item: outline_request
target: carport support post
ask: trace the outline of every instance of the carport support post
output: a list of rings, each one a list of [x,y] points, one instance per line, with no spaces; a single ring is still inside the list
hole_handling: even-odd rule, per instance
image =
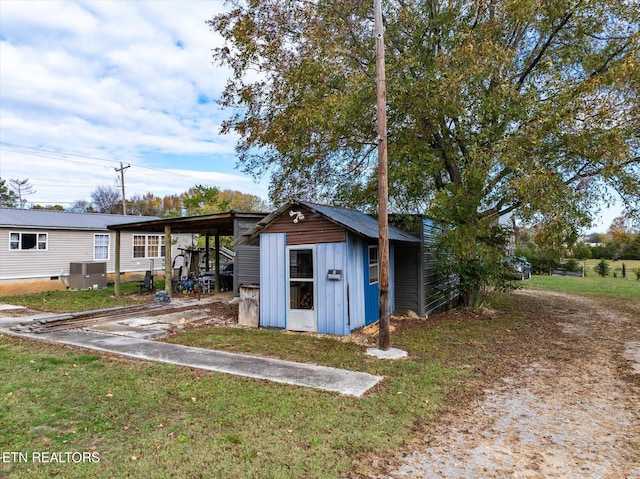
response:
[[[114,275],[114,295],[118,298],[120,295],[120,262],[121,254],[120,256],[121,238],[121,232],[118,228],[115,233],[115,242]]]
[[[220,267],[219,269],[220,261],[220,238],[219,233],[220,232],[216,231],[215,238],[215,284],[214,291],[219,294],[220,290],[220,273],[219,275]]]
[[[171,228],[169,225],[165,225],[164,230],[165,261],[165,290],[168,294],[170,299],[172,295],[172,265],[171,234]]]

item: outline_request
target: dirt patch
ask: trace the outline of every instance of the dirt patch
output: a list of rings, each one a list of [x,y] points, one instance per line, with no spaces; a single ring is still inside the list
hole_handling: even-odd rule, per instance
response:
[[[214,325],[219,326],[233,326],[238,324],[238,314],[239,306],[238,302],[220,301],[199,304],[191,304],[184,309],[193,312],[196,310],[204,312],[206,317],[202,319],[187,322],[172,331],[174,333],[207,327]]]
[[[472,477],[567,478],[640,478],[640,374],[636,374],[635,350],[640,340],[640,316],[582,297],[550,292],[519,291],[517,300],[522,312],[531,316],[530,329],[509,345],[496,347],[495,361],[496,371],[487,371],[484,389],[464,407],[446,412],[410,450],[396,457],[378,478],[468,478]]]

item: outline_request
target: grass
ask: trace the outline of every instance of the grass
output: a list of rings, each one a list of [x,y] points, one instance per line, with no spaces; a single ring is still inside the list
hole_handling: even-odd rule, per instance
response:
[[[636,269],[640,271],[640,260],[619,260],[615,261],[611,260],[605,260],[605,262],[609,264],[610,270],[608,276],[615,277],[622,279],[622,264],[625,263],[626,273],[626,279],[633,280],[637,280],[637,277],[635,273]],[[602,260],[590,259],[584,261],[587,274],[587,276],[598,275],[594,272],[594,268]]]
[[[0,335],[0,453],[14,451],[26,455],[27,461],[0,459],[0,477],[50,477],[81,478],[144,477],[149,479],[171,477],[261,478],[337,478],[377,471],[373,459],[383,459],[404,448],[444,411],[464,407],[486,374],[501,374],[500,368],[517,363],[535,331],[539,311],[522,308],[517,297],[500,297],[491,305],[499,312],[488,317],[468,311],[436,315],[427,321],[393,322],[392,345],[409,352],[409,359],[397,361],[380,360],[364,355],[364,347],[332,338],[276,331],[216,327],[189,331],[172,338],[171,342],[346,368],[384,376],[385,380],[361,399],[275,383],[96,354]],[[535,277],[523,286],[613,296],[617,301],[638,305],[640,282],[609,278],[565,278]],[[93,461],[45,463],[32,460],[34,452],[88,453]],[[92,293],[91,305],[100,292],[66,292],[70,301],[79,301],[80,293]],[[110,307],[113,300],[105,293],[99,307]]]
[[[117,299],[114,294],[113,284],[104,289],[94,290],[75,290],[53,291],[25,295],[7,296],[0,296],[0,303],[19,305],[43,311],[58,312],[75,312],[133,305],[149,301],[149,297],[140,298],[137,294],[139,282],[121,283],[121,296]],[[156,288],[164,289],[164,280],[156,283]]]
[[[584,277],[568,277],[542,276],[534,275],[531,279],[524,282],[523,286],[532,289],[543,289],[610,298],[614,298],[636,300],[640,300],[640,281],[632,281],[618,277],[608,276],[604,278],[596,275],[591,275]]]
[[[175,338],[173,342],[250,353],[353,369],[385,376],[384,382],[364,397],[357,398],[262,381],[84,353],[60,347],[0,336],[0,423],[0,441],[4,451],[20,451],[30,455],[40,451],[96,452],[100,462],[76,464],[0,463],[0,473],[13,477],[146,477],[289,478],[293,477],[332,478],[343,477],[355,468],[363,472],[368,466],[362,457],[390,454],[407,445],[424,423],[430,421],[441,408],[457,404],[479,374],[475,366],[490,363],[495,337],[505,338],[521,320],[510,316],[489,321],[471,316],[450,316],[448,320],[424,322],[410,328],[399,325],[393,337],[394,346],[409,350],[410,359],[398,361],[379,360],[364,355],[364,347],[330,338],[285,333],[276,331],[215,328],[191,331]]]

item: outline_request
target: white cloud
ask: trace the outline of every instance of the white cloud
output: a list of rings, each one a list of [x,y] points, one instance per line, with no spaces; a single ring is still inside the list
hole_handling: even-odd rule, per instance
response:
[[[88,160],[89,167],[74,163],[63,154],[43,160],[44,150],[129,162],[140,168],[174,169],[178,164],[184,173],[172,172],[180,180],[170,181],[149,175],[137,181],[134,167],[126,174],[131,177],[131,195],[156,190],[178,193],[195,184],[206,181],[221,187],[246,187],[265,195],[265,187],[255,185],[251,180],[233,172],[235,137],[218,135],[220,123],[226,114],[216,105],[227,77],[227,72],[211,65],[211,50],[222,40],[209,30],[205,21],[224,9],[223,2],[197,1],[33,1],[3,0],[0,10],[0,123],[1,130],[0,175],[4,178],[32,178],[40,184],[35,199],[66,201],[74,191],[64,185],[81,185],[84,189],[113,182],[113,171],[100,166],[100,162]],[[15,153],[16,145],[37,149]],[[86,192],[71,199],[87,196]],[[62,191],[56,193],[56,183]]]

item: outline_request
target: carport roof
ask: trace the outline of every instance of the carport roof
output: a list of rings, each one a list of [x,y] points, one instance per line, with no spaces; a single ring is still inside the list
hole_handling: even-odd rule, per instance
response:
[[[162,219],[137,221],[108,225],[107,228],[111,230],[125,231],[163,232],[166,226],[170,227],[172,233],[187,233],[216,234],[222,236],[234,236],[234,220],[246,218],[259,220],[267,216],[267,213],[246,212],[230,210],[232,211],[226,212],[203,215],[183,217],[163,218]]]

